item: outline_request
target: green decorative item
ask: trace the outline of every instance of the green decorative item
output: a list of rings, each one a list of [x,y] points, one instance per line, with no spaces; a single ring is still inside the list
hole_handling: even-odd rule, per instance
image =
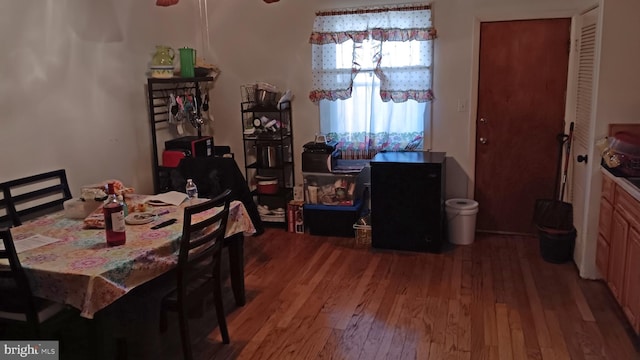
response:
[[[196,58],[196,53],[194,49],[185,47],[179,49],[180,55],[180,77],[194,77],[194,70]]]
[[[157,45],[155,54],[153,56],[151,65],[155,67],[160,66],[173,66],[173,61],[175,54],[173,49],[169,46]]]

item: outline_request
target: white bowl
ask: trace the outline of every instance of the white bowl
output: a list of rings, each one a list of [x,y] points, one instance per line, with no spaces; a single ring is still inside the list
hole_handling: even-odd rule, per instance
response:
[[[268,181],[277,180],[277,177],[273,176],[257,175],[255,175],[255,179],[258,181]]]
[[[151,68],[151,77],[156,78],[172,78],[174,74],[173,69],[173,67],[169,67],[165,68]]]
[[[275,180],[268,180],[258,181],[258,184],[261,185],[271,185],[278,184],[278,180],[277,179]]]

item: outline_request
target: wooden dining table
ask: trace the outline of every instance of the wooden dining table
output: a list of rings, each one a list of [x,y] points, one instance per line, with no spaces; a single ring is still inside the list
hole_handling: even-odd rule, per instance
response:
[[[63,211],[48,214],[11,229],[16,245],[37,235],[57,240],[46,245],[23,251],[18,254],[35,296],[69,305],[80,310],[81,316],[91,319],[97,312],[113,303],[137,287],[169,271],[177,266],[179,243],[182,231],[184,208],[191,203],[185,201],[181,205],[157,207],[153,211],[163,213],[150,223],[138,225],[126,225],[126,244],[119,246],[108,246],[106,242],[105,229],[88,229],[82,219],[65,218]],[[244,305],[243,242],[243,236],[255,233],[255,228],[242,202],[232,200],[226,229],[225,244],[229,248],[231,284],[238,304]],[[169,219],[176,219],[176,223],[154,230],[151,226]]]

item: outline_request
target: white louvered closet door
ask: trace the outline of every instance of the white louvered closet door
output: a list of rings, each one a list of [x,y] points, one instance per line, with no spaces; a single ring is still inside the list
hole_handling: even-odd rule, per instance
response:
[[[596,66],[598,49],[597,24],[599,10],[597,8],[587,12],[579,17],[577,52],[575,67],[575,80],[576,84],[575,97],[574,119],[575,125],[570,164],[572,168],[571,190],[569,194],[569,201],[573,202],[574,214],[574,225],[577,230],[575,260],[582,273],[584,266],[591,267],[587,263],[591,263],[588,244],[590,235],[588,228],[589,219],[594,216],[593,211],[588,204],[592,191],[591,179],[594,169],[593,162],[598,161],[597,156],[593,156],[595,144],[594,136],[595,128],[594,110],[595,98],[594,90],[596,83],[594,82],[597,75]],[[577,162],[578,156],[588,155],[588,162]]]

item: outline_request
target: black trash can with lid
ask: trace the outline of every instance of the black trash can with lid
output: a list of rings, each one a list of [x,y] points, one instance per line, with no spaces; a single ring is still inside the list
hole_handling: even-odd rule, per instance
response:
[[[539,240],[540,252],[543,259],[548,262],[559,264],[572,260],[575,244],[576,235],[577,233],[574,226],[570,231],[566,231],[551,229],[539,229]]]
[[[557,264],[564,263],[572,259],[575,245],[575,241],[577,233],[572,221],[572,205],[568,203],[556,200],[537,200],[535,209],[534,218],[538,232],[540,252],[543,259],[548,262]]]

